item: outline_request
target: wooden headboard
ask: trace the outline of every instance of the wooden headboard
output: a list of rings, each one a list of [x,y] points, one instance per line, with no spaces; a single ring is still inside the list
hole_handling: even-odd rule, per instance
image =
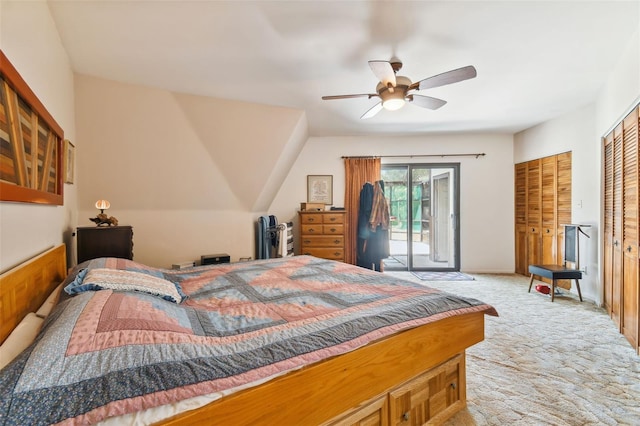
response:
[[[0,343],[2,343],[13,330],[28,313],[37,311],[42,304],[57,285],[63,281],[66,276],[66,249],[64,243],[34,257],[10,270],[0,275]]]

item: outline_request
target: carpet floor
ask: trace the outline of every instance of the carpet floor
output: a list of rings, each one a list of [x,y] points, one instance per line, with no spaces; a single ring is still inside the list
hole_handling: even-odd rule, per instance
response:
[[[446,426],[490,425],[640,425],[640,358],[631,347],[604,310],[587,300],[581,303],[575,295],[567,293],[551,302],[550,297],[536,292],[528,293],[528,278],[517,275],[473,274],[475,281],[424,282],[408,272],[388,272],[388,274],[453,293],[479,299],[494,306],[500,317],[485,317],[485,340],[467,350],[467,407],[447,422]]]

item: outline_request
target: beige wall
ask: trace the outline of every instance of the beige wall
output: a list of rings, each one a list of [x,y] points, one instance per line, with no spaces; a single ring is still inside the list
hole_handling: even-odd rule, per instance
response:
[[[451,134],[416,137],[311,137],[307,142],[269,209],[281,221],[293,221],[297,224],[297,210],[301,202],[306,201],[306,176],[310,174],[333,175],[334,206],[344,206],[344,166],[342,156],[441,154],[464,153],[487,153],[484,157],[417,158],[398,160],[413,163],[460,162],[461,252],[461,270],[469,272],[491,272],[508,273],[514,271],[513,154],[513,140],[511,135],[497,134]],[[388,163],[392,159],[383,159],[383,163]]]
[[[200,259],[200,255],[224,252],[229,254],[235,262],[240,257],[254,257],[255,219],[265,212],[307,138],[305,114],[299,110],[173,93],[168,91],[120,83],[83,75],[76,75],[76,113],[78,138],[83,141],[83,149],[78,151],[79,209],[79,224],[93,226],[89,219],[96,216],[95,200],[108,199],[112,207],[106,213],[117,218],[120,224],[132,225],[134,229],[134,259],[157,267],[170,267],[173,263]]]
[[[28,2],[0,1],[0,47],[5,54],[40,100],[63,129],[66,137],[74,143],[78,149],[82,149],[82,142],[76,139],[75,129],[73,76],[67,55],[61,43],[46,2]],[[64,206],[47,206],[31,204],[0,202],[0,271],[4,271],[54,245],[71,242],[71,233],[77,222],[76,185],[64,184]]]

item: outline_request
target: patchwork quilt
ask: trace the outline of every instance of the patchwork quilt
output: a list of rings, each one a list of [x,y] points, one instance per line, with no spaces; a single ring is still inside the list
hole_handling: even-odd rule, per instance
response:
[[[333,356],[342,354],[394,333],[454,315],[475,312],[497,315],[492,307],[474,299],[463,298],[355,266],[308,256],[285,258],[174,270],[157,269],[122,259],[102,258],[80,265],[67,279],[67,291],[75,295],[61,302],[48,318],[36,341],[0,373],[0,424],[90,424],[118,415],[134,412],[200,395],[229,390],[275,376]],[[139,288],[130,280],[137,274],[154,277]],[[104,269],[132,272],[124,278],[122,273],[104,273]],[[108,277],[117,277],[113,286]]]

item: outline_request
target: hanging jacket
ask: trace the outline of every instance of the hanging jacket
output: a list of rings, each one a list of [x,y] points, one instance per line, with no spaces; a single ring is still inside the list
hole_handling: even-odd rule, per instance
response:
[[[373,196],[371,212],[369,223],[371,230],[375,231],[379,227],[385,230],[389,229],[390,217],[388,202],[384,194],[384,181],[376,181],[373,190]]]

